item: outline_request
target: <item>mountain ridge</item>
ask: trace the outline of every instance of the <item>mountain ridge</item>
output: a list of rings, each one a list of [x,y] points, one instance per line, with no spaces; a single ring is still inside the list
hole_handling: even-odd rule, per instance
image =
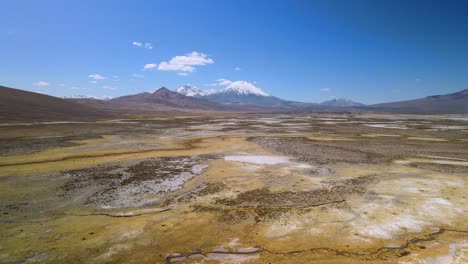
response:
[[[248,105],[263,107],[274,108],[290,108],[291,102],[269,95],[253,84],[245,81],[236,81],[232,82],[223,89],[222,90],[198,97],[204,99],[221,104],[226,105],[235,105],[239,106]]]
[[[12,88],[0,86],[0,120],[8,121],[31,120],[63,120],[96,119],[132,114],[179,113],[225,112],[264,113],[308,113],[319,112],[352,113],[366,112],[381,113],[424,114],[468,114],[468,89],[448,94],[438,95],[433,95],[418,99],[370,105],[366,106],[337,107],[314,103],[305,103],[282,100],[273,96],[245,95],[236,95],[236,99],[240,97],[244,101],[234,101],[230,104],[222,104],[204,99],[212,95],[206,96],[202,99],[183,95],[163,87],[152,93],[146,92],[114,98],[109,100],[104,100],[92,98],[65,99]],[[257,106],[252,105],[255,101]]]
[[[61,120],[66,119],[77,120],[93,118],[94,119],[103,118],[111,116],[110,114],[88,105],[79,104],[75,102],[60,98],[33,92],[12,88],[4,86],[0,86],[0,120],[6,120],[10,121],[19,120],[33,120],[37,121],[48,120]]]
[[[164,105],[170,107],[179,107],[191,109],[210,110],[222,110],[226,108],[213,102],[206,100],[193,97],[187,96],[181,94],[170,90],[165,87],[162,87],[152,93],[145,92],[133,95],[119,97],[109,100],[111,102],[138,103],[153,104],[157,104]]]
[[[463,90],[452,93],[440,95],[433,95],[417,99],[393,102],[384,103],[369,105],[368,108],[370,109],[379,111],[412,113],[417,114],[464,114],[468,113],[468,88]]]
[[[329,106],[342,107],[352,107],[361,106],[365,106],[365,104],[364,104],[350,100],[351,99],[340,98],[338,99],[333,99],[322,102],[321,105]]]
[[[188,85],[183,85],[176,89],[175,92],[177,92],[183,95],[187,96],[196,97],[200,97],[204,96],[217,92],[216,90],[203,90],[193,85],[187,84]]]

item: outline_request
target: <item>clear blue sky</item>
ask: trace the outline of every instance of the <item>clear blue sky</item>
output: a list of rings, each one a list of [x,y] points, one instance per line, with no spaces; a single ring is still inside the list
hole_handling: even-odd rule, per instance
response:
[[[57,96],[84,95],[117,96],[152,90],[162,86],[174,89],[183,84],[193,84],[203,89],[223,87],[206,86],[222,78],[233,81],[242,80],[253,82],[265,91],[280,98],[301,101],[318,102],[334,97],[343,97],[366,103],[386,102],[452,92],[468,88],[468,1],[401,1],[397,0],[285,1],[236,0],[190,1],[111,1],[15,0],[0,2],[0,85],[41,92]]]

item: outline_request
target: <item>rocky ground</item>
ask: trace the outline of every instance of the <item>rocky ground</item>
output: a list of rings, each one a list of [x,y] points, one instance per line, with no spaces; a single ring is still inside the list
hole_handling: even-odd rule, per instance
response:
[[[59,262],[118,263],[466,263],[468,228],[465,184],[468,171],[468,118],[461,116],[331,115],[297,115],[185,116],[134,118],[93,122],[72,122],[5,124],[0,125],[0,263],[55,263]]]

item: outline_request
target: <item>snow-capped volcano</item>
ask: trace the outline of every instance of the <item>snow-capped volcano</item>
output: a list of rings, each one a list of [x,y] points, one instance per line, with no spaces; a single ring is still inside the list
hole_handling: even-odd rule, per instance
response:
[[[223,104],[236,105],[252,105],[266,107],[281,107],[289,104],[288,102],[267,94],[253,84],[245,81],[234,81],[226,87],[220,91],[203,97],[205,99],[215,102]]]
[[[191,85],[183,85],[176,89],[177,94],[178,93],[187,96],[195,97],[199,97],[208,95],[213,93],[217,91],[213,90],[203,90],[198,88],[198,87]]]
[[[203,90],[191,85],[183,85],[175,90],[178,93],[187,96],[203,99],[222,104],[235,105],[252,105],[266,107],[280,107],[289,106],[289,102],[269,95],[253,84],[246,81],[238,81],[230,82],[229,85],[220,91],[212,90]]]
[[[183,85],[176,89],[175,91],[185,96],[200,97],[217,94],[227,94],[241,96],[255,95],[256,96],[270,96],[257,87],[253,84],[246,81],[234,81],[226,87],[220,91],[212,90],[214,89],[208,90],[203,90],[193,85],[187,84],[188,85]]]
[[[269,96],[268,94],[262,91],[262,90],[251,83],[244,81],[236,81],[234,82],[233,82],[225,88],[220,91],[219,93],[231,93],[239,95],[252,95],[265,96]]]

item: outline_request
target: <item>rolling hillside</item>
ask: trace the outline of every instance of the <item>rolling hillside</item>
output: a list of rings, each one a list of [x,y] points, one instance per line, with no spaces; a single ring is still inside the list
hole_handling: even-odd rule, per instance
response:
[[[109,114],[95,108],[63,99],[55,97],[27,91],[1,86],[0,87],[0,121],[4,122],[19,121],[32,121],[55,120],[76,120],[94,118],[101,118],[110,116]]]
[[[434,95],[419,99],[404,101],[375,104],[368,107],[374,111],[385,112],[411,113],[414,114],[461,114],[468,113],[468,89],[466,89],[461,91],[449,94],[441,95]]]

